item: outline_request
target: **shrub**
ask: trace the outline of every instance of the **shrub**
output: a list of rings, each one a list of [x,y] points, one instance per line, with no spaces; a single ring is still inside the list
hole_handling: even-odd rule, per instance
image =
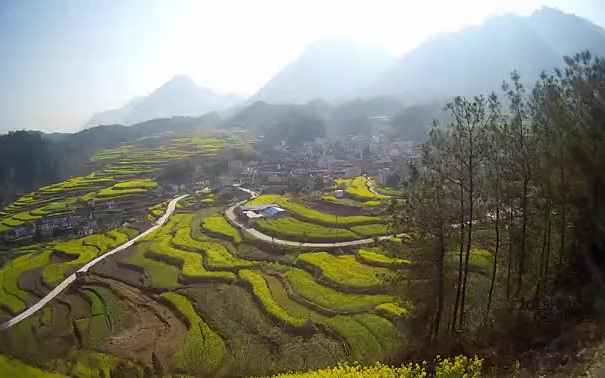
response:
[[[303,270],[295,268],[291,268],[285,273],[285,277],[288,283],[294,292],[303,298],[322,307],[336,312],[345,313],[372,309],[377,305],[392,301],[393,297],[386,295],[378,295],[352,294],[341,292],[317,283],[309,273]]]
[[[272,316],[281,322],[289,326],[296,328],[303,328],[307,325],[307,320],[295,317],[286,312],[283,308],[278,305],[273,298],[265,280],[262,275],[251,270],[241,270],[239,273],[240,278],[250,284],[253,290],[254,295],[258,298],[265,310]]]
[[[215,333],[201,317],[197,313],[187,298],[179,294],[172,292],[161,293],[161,297],[170,302],[188,321],[189,331],[185,340],[184,344],[180,346],[174,356],[174,361],[177,369],[182,370],[188,373],[203,376],[207,376],[219,368],[227,352],[225,344],[219,335]]]

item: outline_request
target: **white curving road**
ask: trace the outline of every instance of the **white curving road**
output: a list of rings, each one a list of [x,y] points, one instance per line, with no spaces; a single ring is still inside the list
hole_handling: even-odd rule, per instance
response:
[[[325,242],[309,243],[292,241],[275,238],[261,232],[253,228],[248,227],[240,221],[235,213],[235,209],[246,202],[247,201],[242,201],[228,208],[225,212],[225,216],[230,223],[241,230],[256,238],[269,243],[277,245],[298,247],[321,248],[332,248],[363,245],[373,243],[376,238],[370,238],[350,241],[326,243]],[[235,186],[239,189],[249,194],[253,200],[258,194],[258,193],[246,188]],[[393,237],[392,235],[378,237],[378,240],[387,240]],[[406,235],[402,233],[395,235],[399,237]]]
[[[163,226],[174,211],[177,203],[189,195],[182,195],[170,201],[164,214],[156,221],[155,225],[150,228],[131,240],[96,258],[86,264],[69,276],[35,304],[26,310],[11,319],[0,325],[0,331],[11,327],[32,315],[52,300],[68,287],[71,283],[75,281],[77,273],[85,273],[93,266],[104,259],[114,254],[124,250],[133,245],[136,241]]]

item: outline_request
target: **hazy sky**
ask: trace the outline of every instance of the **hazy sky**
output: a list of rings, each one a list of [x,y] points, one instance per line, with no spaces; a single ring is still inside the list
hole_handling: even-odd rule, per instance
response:
[[[510,12],[527,14],[544,5],[550,5],[605,25],[605,5],[602,0],[456,0],[387,1],[383,0],[346,1],[324,0],[289,1],[285,0],[215,0],[211,1],[147,0],[134,1],[72,0],[0,0],[0,130],[27,128],[56,131],[72,131],[77,129],[95,112],[120,106],[134,96],[147,94],[177,74],[189,75],[200,85],[223,92],[252,94],[283,66],[295,58],[309,42],[323,38],[349,38],[382,45],[398,55],[405,53],[434,33],[458,30],[466,26],[480,23],[489,15]]]

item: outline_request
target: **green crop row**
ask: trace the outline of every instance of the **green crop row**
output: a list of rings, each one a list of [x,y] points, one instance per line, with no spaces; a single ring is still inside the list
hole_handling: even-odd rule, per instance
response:
[[[271,294],[266,281],[262,275],[251,270],[241,270],[239,273],[239,277],[251,285],[254,295],[258,298],[265,310],[272,316],[281,322],[289,326],[296,328],[304,328],[307,323],[306,319],[296,317],[290,314],[277,304]]]
[[[226,269],[230,270],[235,269],[239,269],[253,266],[255,263],[250,261],[237,258],[231,254],[227,248],[221,244],[216,242],[195,240],[191,236],[191,231],[189,227],[184,227],[177,230],[173,239],[172,242],[176,246],[187,250],[192,249],[205,252],[207,267],[215,269]]]
[[[377,305],[393,301],[393,297],[386,295],[351,294],[338,291],[329,287],[324,286],[316,282],[311,274],[303,270],[295,268],[291,268],[285,273],[285,277],[289,285],[294,292],[301,297],[326,309],[341,313],[355,312],[372,309]]]
[[[91,306],[91,310],[90,314],[87,318],[81,319],[77,322],[81,333],[85,338],[87,343],[98,343],[110,333],[110,326],[104,303],[100,296],[95,291],[89,290],[83,290],[82,292]]]
[[[255,223],[255,227],[268,234],[276,237],[294,240],[303,242],[322,241],[326,242],[352,240],[358,239],[358,235],[349,230],[337,228],[333,228],[316,224],[303,222],[291,217],[261,220]]]
[[[49,244],[49,247],[58,252],[76,257],[75,259],[67,262],[46,265],[42,272],[42,277],[45,284],[50,287],[54,286],[64,279],[66,270],[72,267],[84,264],[88,262],[98,255],[107,252],[108,249],[116,245],[116,241],[104,235],[94,234],[83,238]]]
[[[153,180],[148,178],[146,179],[134,180],[121,182],[114,185],[113,188],[116,189],[121,189],[146,188],[155,188],[159,185]]]
[[[220,216],[211,216],[203,219],[202,224],[204,229],[211,233],[223,235],[233,242],[237,244],[242,243],[242,238],[238,230],[231,225],[224,217]]]
[[[364,238],[387,235],[392,232],[387,224],[369,224],[365,225],[354,226],[349,229]]]
[[[386,199],[390,197],[381,195],[376,195],[370,191],[367,185],[367,178],[364,176],[359,176],[353,179],[336,179],[336,185],[340,187],[344,187],[345,192],[352,197],[362,200],[373,200]]]
[[[6,263],[0,270],[0,305],[7,308],[13,313],[19,313],[25,309],[25,302],[30,295],[20,288],[18,284],[20,276],[26,271],[47,265],[50,257],[51,251],[45,251],[38,254],[29,254],[20,256],[13,260]]]
[[[383,359],[394,354],[400,346],[400,342],[397,329],[387,320],[379,316],[367,314],[349,316],[341,315],[331,318],[327,323],[329,327],[333,329],[343,337],[349,346],[351,359],[363,363],[372,362]]]
[[[269,288],[271,295],[281,308],[282,307],[286,312],[297,318],[304,319],[309,319],[315,323],[320,324],[325,324],[328,318],[328,317],[321,314],[291,299],[286,289],[278,277],[268,274],[263,274]]]
[[[404,317],[408,316],[409,312],[410,312],[408,308],[403,307],[396,303],[391,302],[389,303],[384,303],[376,306],[375,309],[378,312],[388,317],[393,318],[397,318]]]
[[[172,292],[161,293],[161,297],[170,302],[188,321],[189,331],[185,340],[174,355],[174,359],[177,369],[198,376],[207,376],[219,368],[227,352],[224,342],[220,336],[210,328],[206,322],[199,316],[188,299],[182,295]]]
[[[367,248],[360,248],[358,252],[359,259],[364,263],[370,265],[387,266],[391,266],[395,267],[400,266],[406,264],[410,264],[410,260],[389,257],[383,254],[380,249],[375,248],[371,249]]]
[[[336,216],[332,214],[313,209],[302,204],[296,202],[284,196],[278,195],[262,195],[248,202],[248,205],[253,205],[276,204],[285,209],[293,213],[297,217],[303,220],[328,225],[333,225],[346,226],[350,225],[380,222],[380,219],[376,217],[362,216]]]
[[[368,288],[376,288],[382,286],[384,278],[393,273],[387,269],[374,267],[359,263],[353,255],[334,256],[326,252],[317,252],[315,253],[306,253],[299,255],[297,261],[310,266],[320,271],[327,280],[340,286],[355,288],[359,289]]]
[[[136,245],[135,249],[127,261],[130,264],[138,266],[144,269],[149,280],[150,286],[157,288],[170,288],[178,286],[179,269],[172,265],[145,257],[145,254],[148,249],[149,243],[141,243]]]
[[[150,245],[150,251],[158,255],[164,255],[181,262],[182,268],[181,268],[183,276],[192,278],[215,279],[220,279],[230,281],[234,279],[235,275],[230,272],[216,272],[208,271],[204,268],[202,255],[198,253],[185,251],[172,247],[170,244],[171,236],[162,236],[153,240]]]

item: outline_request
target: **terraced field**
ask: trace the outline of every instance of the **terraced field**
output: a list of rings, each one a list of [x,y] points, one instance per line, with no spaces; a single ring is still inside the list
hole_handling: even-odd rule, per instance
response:
[[[140,240],[130,248],[107,258],[77,278],[71,287],[37,313],[6,331],[0,346],[0,375],[19,369],[35,374],[49,372],[71,376],[111,376],[118,373],[128,376],[264,376],[285,371],[321,368],[344,360],[368,363],[384,361],[406,347],[405,333],[397,327],[414,309],[390,292],[384,279],[413,263],[389,256],[379,247],[311,252],[292,247],[284,251],[253,240],[241,233],[223,217],[221,194],[201,193],[183,204],[164,226]],[[168,198],[154,176],[174,159],[213,159],[225,145],[225,140],[206,136],[197,138],[173,138],[155,148],[134,142],[96,153],[90,160],[95,173],[45,187],[18,200],[0,214],[0,226],[10,231],[46,217],[72,215],[95,203],[133,204],[140,207],[136,220],[156,221],[164,212]],[[139,234],[134,228],[120,227],[77,238],[36,243],[20,240],[23,246],[9,251],[14,257],[0,268],[0,319],[19,313],[79,267]],[[386,226],[388,220],[371,202],[383,203],[386,197],[366,195],[361,178],[349,182],[351,201],[366,204],[360,215],[342,215],[291,196],[260,196],[250,204],[275,203],[287,210],[291,216],[260,221],[255,227],[286,240],[317,241],[355,240],[392,233]]]

